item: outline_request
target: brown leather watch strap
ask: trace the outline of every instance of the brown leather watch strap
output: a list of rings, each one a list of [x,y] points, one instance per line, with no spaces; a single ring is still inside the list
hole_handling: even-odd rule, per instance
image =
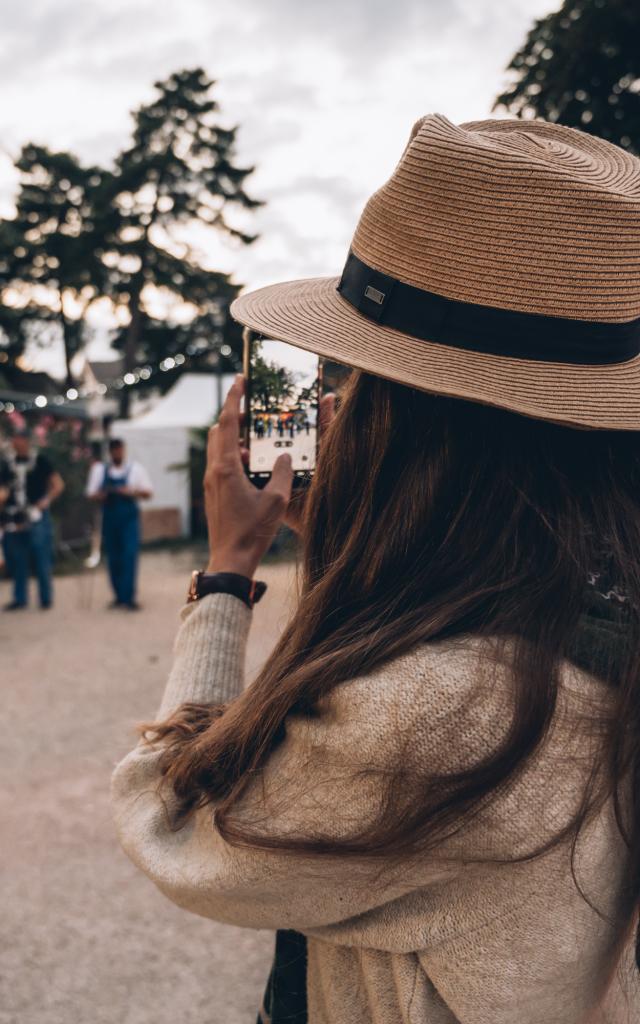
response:
[[[187,597],[188,603],[196,601],[209,594],[222,593],[234,596],[241,600],[251,609],[262,598],[268,586],[262,581],[257,581],[236,573],[208,573],[200,571],[193,571],[191,579],[191,583]]]

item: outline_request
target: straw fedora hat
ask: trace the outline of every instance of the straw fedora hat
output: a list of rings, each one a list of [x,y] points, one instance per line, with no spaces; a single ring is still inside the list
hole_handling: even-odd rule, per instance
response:
[[[502,407],[529,416],[581,427],[640,430],[640,160],[616,146],[576,130],[540,121],[492,120],[455,125],[438,114],[420,119],[391,178],[369,199],[359,221],[342,276],[283,282],[240,296],[231,306],[231,316],[253,330],[380,376],[428,391]]]

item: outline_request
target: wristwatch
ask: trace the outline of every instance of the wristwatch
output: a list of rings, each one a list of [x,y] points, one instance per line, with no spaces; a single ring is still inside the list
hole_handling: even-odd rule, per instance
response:
[[[240,599],[251,609],[262,598],[268,586],[263,582],[254,580],[240,574],[223,572],[211,573],[196,570],[192,572],[190,585],[186,602],[191,603],[198,600],[207,595],[218,593],[229,594]]]

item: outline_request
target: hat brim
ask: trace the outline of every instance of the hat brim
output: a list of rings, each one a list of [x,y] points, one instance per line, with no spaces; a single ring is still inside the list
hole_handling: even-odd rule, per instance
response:
[[[273,339],[284,341],[338,362],[425,391],[503,408],[527,416],[582,428],[621,430],[640,430],[640,356],[622,364],[592,366],[542,362],[492,355],[421,340],[369,320],[350,305],[337,291],[338,277],[299,280],[272,285],[240,296],[231,305],[231,315],[242,324]]]

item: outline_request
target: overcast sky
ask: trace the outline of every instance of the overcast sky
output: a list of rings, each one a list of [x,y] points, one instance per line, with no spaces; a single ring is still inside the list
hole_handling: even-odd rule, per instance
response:
[[[235,281],[253,287],[283,279],[340,272],[359,213],[368,195],[384,181],[398,160],[415,119],[437,110],[456,122],[490,116],[493,100],[506,79],[504,69],[534,20],[561,5],[557,0],[264,0],[0,0],[3,24],[0,39],[0,213],[10,214],[16,181],[10,159],[30,139],[58,149],[72,149],[86,161],[108,163],[129,135],[129,110],[152,96],[152,82],[180,68],[202,65],[218,83],[215,94],[221,106],[221,121],[239,125],[238,161],[257,166],[246,190],[267,202],[253,223],[261,238],[248,249],[197,237],[209,263],[234,274]]]

